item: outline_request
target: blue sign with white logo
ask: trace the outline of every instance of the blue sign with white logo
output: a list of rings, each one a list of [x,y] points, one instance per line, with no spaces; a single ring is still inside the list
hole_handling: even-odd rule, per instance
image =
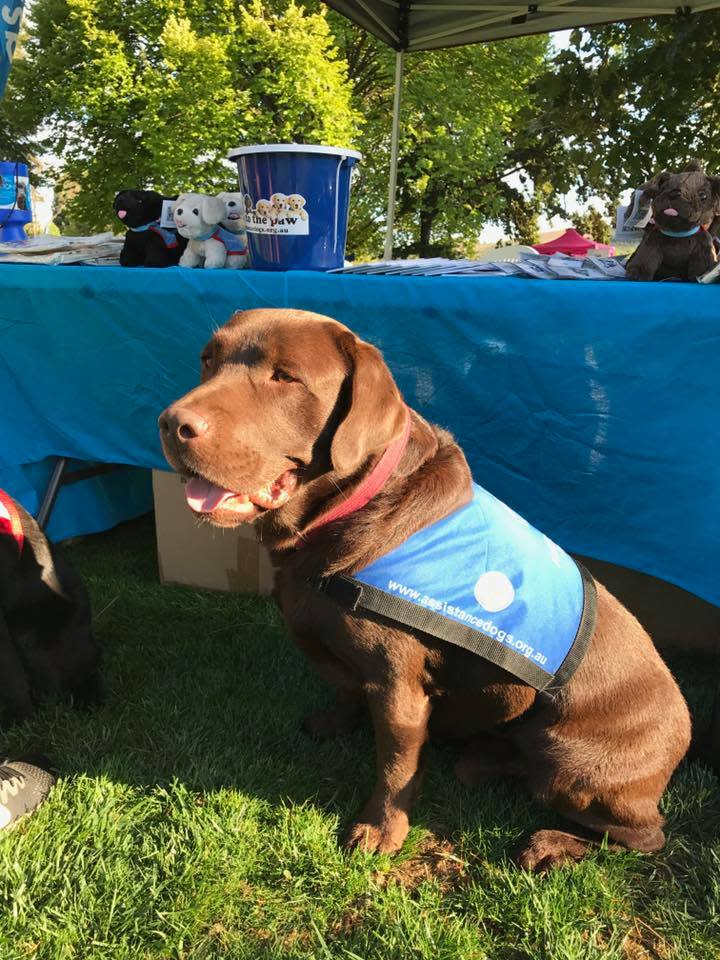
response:
[[[472,502],[439,522],[419,531],[395,549],[353,576],[355,580],[493,638],[499,646],[515,651],[549,675],[557,673],[577,638],[584,611],[584,587],[579,567],[568,554],[486,490],[475,483]]]
[[[0,5],[0,98],[3,95],[12,60],[18,40],[23,8],[23,0],[10,0],[5,4]]]

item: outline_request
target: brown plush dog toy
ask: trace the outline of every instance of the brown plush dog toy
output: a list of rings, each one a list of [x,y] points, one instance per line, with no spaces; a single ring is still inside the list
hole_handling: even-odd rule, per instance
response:
[[[713,267],[717,259],[713,242],[714,222],[720,214],[720,177],[707,176],[700,161],[691,161],[681,173],[662,172],[642,187],[645,195],[652,198],[652,218],[637,249],[626,264],[627,279],[645,281],[652,280],[675,279],[694,281]]]

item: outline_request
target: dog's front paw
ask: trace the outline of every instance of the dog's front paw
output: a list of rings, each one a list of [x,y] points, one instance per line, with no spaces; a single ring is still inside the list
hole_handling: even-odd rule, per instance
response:
[[[653,280],[654,274],[651,274],[646,271],[636,268],[629,267],[631,268],[626,268],[626,273],[625,275],[627,280],[643,282],[649,282]]]
[[[407,816],[399,813],[395,817],[386,819],[379,823],[371,823],[360,821],[353,823],[348,832],[344,845],[349,849],[357,848],[366,852],[391,853],[400,850],[407,836],[409,829],[409,822]]]
[[[580,838],[566,832],[553,830],[541,830],[532,834],[525,845],[514,858],[518,866],[526,870],[539,873],[543,873],[568,863],[581,860],[588,853],[589,843]]]

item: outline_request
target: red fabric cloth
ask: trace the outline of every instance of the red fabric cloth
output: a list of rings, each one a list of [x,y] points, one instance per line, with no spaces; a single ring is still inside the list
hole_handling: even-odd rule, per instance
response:
[[[388,446],[373,470],[348,498],[324,516],[320,517],[306,532],[310,533],[328,524],[346,516],[364,507],[380,491],[396,468],[400,461],[408,443],[411,426],[409,411],[407,411],[405,427],[402,435]]]
[[[578,231],[570,228],[558,238],[545,243],[532,245],[534,250],[541,254],[563,253],[575,256],[585,256],[588,252],[597,250],[606,255],[612,255],[613,248],[583,237]]]
[[[14,502],[7,493],[0,489],[0,536],[12,536],[16,543],[20,553],[22,551],[24,543],[24,534],[20,517]]]

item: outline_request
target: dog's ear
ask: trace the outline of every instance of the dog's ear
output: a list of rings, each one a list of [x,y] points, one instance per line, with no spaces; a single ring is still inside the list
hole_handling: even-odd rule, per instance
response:
[[[226,210],[225,203],[217,197],[207,196],[203,198],[201,209],[202,220],[209,224],[218,224],[225,216]]]
[[[342,476],[352,475],[372,454],[382,452],[390,443],[401,435],[405,426],[407,409],[389,370],[377,348],[356,338],[352,333],[341,333],[339,347],[349,361],[349,405],[346,415],[336,430],[331,446],[331,460],[333,468]]]
[[[716,176],[708,175],[707,179],[710,186],[713,197],[716,201],[720,202],[720,176]]]
[[[656,197],[672,175],[669,171],[663,171],[655,176],[655,177],[640,187],[643,192],[644,196],[652,198]]]

